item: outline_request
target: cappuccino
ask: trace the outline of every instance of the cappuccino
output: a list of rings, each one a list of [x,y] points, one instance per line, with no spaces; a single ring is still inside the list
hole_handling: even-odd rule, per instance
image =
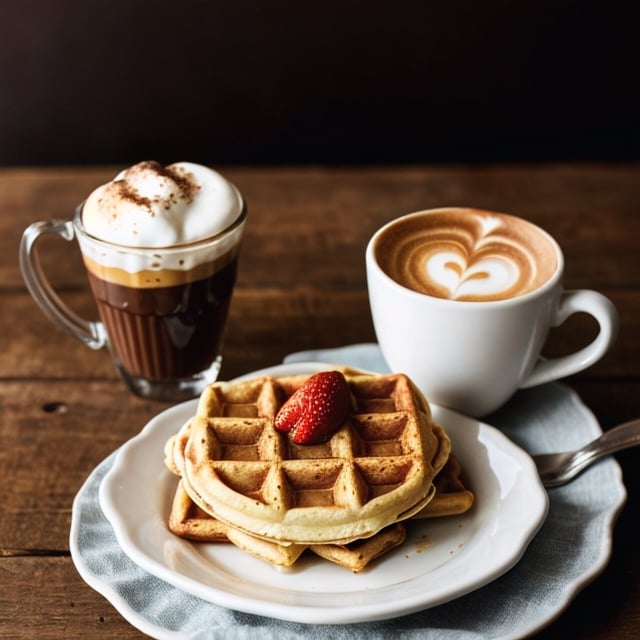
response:
[[[20,245],[20,265],[27,285],[35,300],[54,323],[92,349],[109,347],[117,369],[131,390],[142,397],[174,402],[196,397],[218,376],[226,323],[236,276],[240,243],[247,214],[246,205],[238,189],[221,175],[207,167],[190,162],[179,162],[166,166],[154,161],[144,161],[120,172],[110,181],[96,188],[76,210],[73,220],[34,221],[24,232]],[[101,321],[87,322],[69,309],[55,293],[42,272],[34,248],[42,235],[56,235],[67,241],[77,238]]]
[[[563,290],[564,258],[560,247],[553,238],[533,224],[513,216],[469,208],[443,208],[409,214],[388,223],[374,233],[367,246],[365,256],[370,307],[377,340],[389,370],[406,373],[430,401],[475,416],[483,416],[502,406],[518,389],[546,383],[581,371],[601,358],[614,340],[618,324],[617,313],[609,300],[593,290]],[[540,356],[551,328],[558,327],[573,313],[589,313],[601,327],[596,339],[574,352],[554,359]]]
[[[373,249],[377,263],[390,278],[408,289],[434,297],[459,301],[492,301],[510,299],[536,290],[551,278],[559,266],[557,253],[554,244],[543,230],[525,220],[509,215],[468,208],[442,208],[408,215],[389,224],[377,237]]]
[[[143,395],[175,400],[196,392],[205,382],[214,379],[219,365],[229,307],[236,276],[239,245],[246,212],[242,198],[236,188],[220,175],[206,167],[186,162],[166,166],[150,161],[139,163],[117,175],[114,180],[95,189],[77,213],[75,224],[89,280],[116,365],[131,387]]]

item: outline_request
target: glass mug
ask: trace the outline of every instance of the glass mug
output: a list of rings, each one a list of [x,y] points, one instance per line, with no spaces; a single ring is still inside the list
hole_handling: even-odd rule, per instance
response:
[[[221,355],[230,304],[236,277],[239,249],[246,218],[246,207],[243,202],[241,214],[226,228],[216,235],[197,242],[165,248],[142,248],[121,246],[97,239],[87,232],[82,221],[82,205],[78,206],[72,221],[55,220],[35,222],[24,231],[19,252],[21,271],[30,293],[46,315],[60,328],[93,349],[108,347],[118,372],[132,391],[141,397],[164,401],[181,401],[199,395],[205,387],[216,379],[221,365]],[[40,266],[35,249],[38,239],[44,235],[56,235],[68,241],[77,239],[101,321],[86,321],[66,306],[52,289]]]

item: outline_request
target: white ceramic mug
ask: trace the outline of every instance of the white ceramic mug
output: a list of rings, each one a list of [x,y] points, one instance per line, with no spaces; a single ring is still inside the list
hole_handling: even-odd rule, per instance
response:
[[[474,416],[486,415],[503,405],[518,389],[537,385],[571,375],[592,365],[604,355],[618,334],[618,315],[612,303],[598,292],[587,290],[563,290],[564,257],[558,243],[540,228],[519,218],[472,209],[451,208],[417,212],[391,221],[373,235],[366,249],[366,264],[370,305],[376,334],[382,353],[391,369],[409,375],[429,400]],[[496,227],[517,226],[522,237],[509,244],[527,243],[531,233],[546,259],[524,247],[517,258],[525,265],[522,269],[536,268],[536,262],[553,262],[541,283],[530,284],[531,290],[506,293],[503,299],[489,299],[487,284],[494,278],[498,289],[509,286],[508,261],[498,255],[496,272],[491,271],[492,251],[499,251],[510,231],[496,231]],[[547,360],[540,356],[550,328],[558,326],[577,311],[593,315],[601,329],[592,342],[575,353]],[[468,299],[453,299],[417,291],[397,281],[406,277],[390,277],[389,259],[405,265],[414,260],[413,269],[419,277],[428,269],[448,287],[455,278],[460,290],[467,288]],[[455,211],[455,237],[450,245],[431,241],[439,235],[439,218],[445,218]],[[393,256],[389,248],[405,242],[413,233],[412,248]],[[433,244],[423,262],[416,248],[422,244]],[[459,235],[469,220],[482,231]],[[478,276],[478,270],[487,265],[489,270]]]

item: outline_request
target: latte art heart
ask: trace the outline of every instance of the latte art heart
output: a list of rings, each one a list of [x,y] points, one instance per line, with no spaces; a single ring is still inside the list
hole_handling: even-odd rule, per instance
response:
[[[427,278],[448,290],[450,299],[459,299],[476,296],[493,296],[511,290],[518,281],[520,274],[518,265],[502,256],[487,257],[474,263],[468,264],[458,253],[446,251],[432,255],[427,261],[426,266]]]
[[[390,225],[377,241],[376,257],[381,268],[396,282],[415,291],[442,298],[463,301],[483,301],[502,300],[522,295],[539,287],[553,275],[558,264],[555,249],[544,232],[528,222],[512,216],[471,209],[439,209],[407,216]]]

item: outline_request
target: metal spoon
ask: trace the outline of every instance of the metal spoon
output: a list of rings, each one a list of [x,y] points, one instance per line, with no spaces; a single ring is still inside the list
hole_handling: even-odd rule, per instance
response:
[[[640,419],[636,419],[620,425],[605,432],[599,437],[578,450],[560,453],[540,454],[532,456],[543,484],[547,487],[552,487],[564,484],[571,480],[591,464],[606,456],[625,449],[640,445]]]

